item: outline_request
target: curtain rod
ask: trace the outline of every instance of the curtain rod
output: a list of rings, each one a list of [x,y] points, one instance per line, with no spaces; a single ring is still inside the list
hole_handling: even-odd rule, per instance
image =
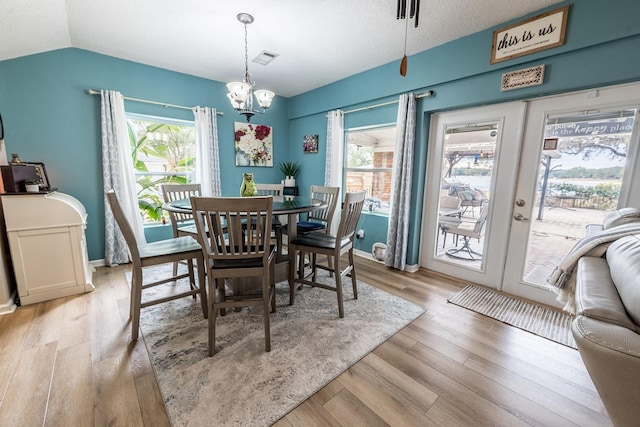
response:
[[[184,106],[153,101],[142,99],[123,96],[124,99],[126,100],[144,103],[163,106],[163,107],[168,108],[170,107],[173,108],[189,110],[194,110],[192,109],[196,107],[188,107]],[[88,89],[88,94],[93,95],[100,95],[102,92],[91,89]],[[224,115],[223,112],[216,111],[216,115]]]
[[[345,114],[362,111],[373,109],[388,105],[397,104],[399,100],[393,100],[395,101],[391,101],[370,106],[344,111],[343,114]],[[416,96],[417,99],[426,97],[430,97],[434,96],[434,92],[430,90],[422,94]]]

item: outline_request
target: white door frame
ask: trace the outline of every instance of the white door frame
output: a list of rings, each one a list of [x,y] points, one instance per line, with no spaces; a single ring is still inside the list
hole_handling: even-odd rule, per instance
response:
[[[539,159],[543,141],[547,117],[583,111],[587,113],[592,113],[625,107],[640,108],[640,83],[577,92],[534,100],[529,103],[522,145],[521,162],[518,174],[514,200],[523,200],[527,203],[523,207],[513,204],[513,215],[519,214],[526,218],[532,217],[532,207],[540,163],[534,159]],[[512,221],[502,287],[505,292],[550,305],[561,306],[555,299],[556,295],[545,286],[524,282],[522,278],[531,223],[535,219],[528,221]],[[637,112],[628,157],[618,206],[640,206],[640,172],[637,167],[639,151],[637,147],[638,131],[640,125]],[[631,187],[636,189],[635,195],[631,191]]]
[[[420,266],[458,278],[497,289],[502,281],[504,265],[506,254],[514,192],[513,184],[516,178],[526,107],[526,102],[511,102],[502,104],[434,114],[431,119],[431,127],[427,169],[427,177],[425,186],[421,244]],[[481,268],[468,268],[462,263],[435,257],[436,234],[438,230],[438,208],[441,183],[444,134],[447,128],[481,123],[498,123],[498,133],[496,141],[496,156],[494,162],[494,177],[490,191],[489,214],[484,233],[486,242]]]

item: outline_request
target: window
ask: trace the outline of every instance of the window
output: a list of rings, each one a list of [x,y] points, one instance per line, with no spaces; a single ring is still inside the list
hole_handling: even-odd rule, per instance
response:
[[[392,178],[392,172],[396,127],[390,127],[348,131],[346,135],[347,143],[345,177],[346,191],[366,191],[364,211],[388,214],[391,200]]]
[[[194,182],[196,174],[195,167],[195,156],[196,152],[195,131],[193,122],[146,116],[127,114],[127,122],[132,152],[132,158],[137,185],[138,204],[144,224],[165,222],[164,213],[162,209],[163,200],[161,186],[166,183],[185,184]]]

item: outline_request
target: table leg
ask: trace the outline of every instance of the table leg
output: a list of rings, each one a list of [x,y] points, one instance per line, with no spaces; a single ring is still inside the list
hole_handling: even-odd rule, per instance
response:
[[[287,230],[288,242],[294,240],[297,236],[297,230],[298,214],[294,213],[288,214]],[[289,276],[288,278],[290,287],[293,287],[295,276],[296,256],[295,251],[291,251],[289,246],[287,246],[287,250],[290,269],[289,270]],[[293,270],[292,271],[291,266],[294,266]],[[294,272],[293,274],[290,272]]]

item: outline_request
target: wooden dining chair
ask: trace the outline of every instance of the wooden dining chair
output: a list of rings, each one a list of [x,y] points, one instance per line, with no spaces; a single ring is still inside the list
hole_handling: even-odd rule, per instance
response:
[[[269,196],[269,195],[277,197],[279,196],[283,196],[284,192],[284,184],[257,183],[255,184],[258,196]],[[283,225],[278,215],[275,215],[272,220],[272,238],[275,239],[278,253],[282,253],[282,242],[279,238]]]
[[[297,235],[318,231],[325,233],[329,233],[330,231],[335,211],[337,204],[340,187],[332,187],[312,185],[310,189],[311,198],[323,201],[325,207],[308,212],[305,221],[299,221],[297,224]]]
[[[187,212],[168,211],[173,233],[173,237],[189,236],[193,238],[197,239],[197,230],[194,223],[192,214]],[[193,196],[201,196],[201,185],[198,183],[194,184],[165,184],[161,186],[162,188],[163,199],[166,204],[177,200],[187,199]],[[177,275],[178,261],[173,264],[173,276]]]
[[[166,184],[162,185],[163,200],[166,204],[177,200],[188,199],[192,196],[201,196],[201,185],[197,183],[195,184]],[[169,216],[172,227],[174,237],[185,236],[189,236],[197,238],[197,232],[192,214],[187,212],[168,211]]]
[[[185,236],[147,243],[138,244],[131,226],[126,218],[114,191],[110,190],[105,193],[111,210],[128,247],[132,263],[132,276],[130,306],[130,318],[132,322],[131,339],[137,341],[141,308],[162,303],[183,297],[200,295],[201,304],[204,316],[208,317],[207,297],[205,283],[203,253],[200,245],[195,238]],[[184,274],[171,276],[152,283],[144,283],[144,269],[148,267],[171,263],[185,260],[188,265],[188,272]],[[181,292],[172,292],[154,299],[142,301],[142,290],[178,280],[189,276],[190,290]],[[196,259],[196,269],[198,273],[198,279],[197,284],[194,276],[193,259]]]
[[[258,196],[269,196],[267,195],[276,196],[282,196],[284,189],[284,184],[257,183],[255,184]]]
[[[311,255],[311,273],[305,276],[305,263],[299,263],[296,276],[296,265],[290,265],[290,277],[293,277],[293,293],[295,299],[296,283],[304,284],[337,292],[339,318],[344,318],[342,278],[349,275],[352,283],[354,299],[357,299],[357,290],[355,266],[353,260],[353,244],[355,232],[365,199],[365,191],[346,193],[337,233],[334,235],[322,233],[308,233],[297,237],[289,243],[289,250],[294,250],[302,260],[307,252]],[[324,269],[334,273],[335,286],[317,281],[317,269]],[[317,264],[317,254],[329,257],[332,262],[327,266]],[[341,255],[348,253],[348,264],[342,268]]]
[[[335,212],[337,205],[340,187],[333,187],[312,185],[310,188],[310,194],[312,199],[321,200],[324,207],[308,212],[304,221],[298,221],[296,225],[297,229],[297,235],[301,235],[312,232],[320,232],[326,234],[330,232]],[[282,227],[278,228],[276,238],[278,242],[279,248],[283,246],[283,235],[288,234],[287,227]],[[331,258],[328,259],[329,266],[331,266]],[[299,261],[303,262],[303,258]]]
[[[233,197],[229,198],[191,197],[191,205],[205,262],[208,266],[207,273],[210,299],[209,304],[209,356],[215,355],[216,325],[217,312],[224,316],[226,308],[262,306],[265,337],[265,349],[268,353],[271,347],[269,310],[275,311],[275,246],[270,244],[270,234],[273,211],[273,196],[259,197]],[[233,295],[227,295],[226,291],[225,278],[237,282],[241,278],[257,278],[260,283],[259,287],[247,290],[238,283]]]

